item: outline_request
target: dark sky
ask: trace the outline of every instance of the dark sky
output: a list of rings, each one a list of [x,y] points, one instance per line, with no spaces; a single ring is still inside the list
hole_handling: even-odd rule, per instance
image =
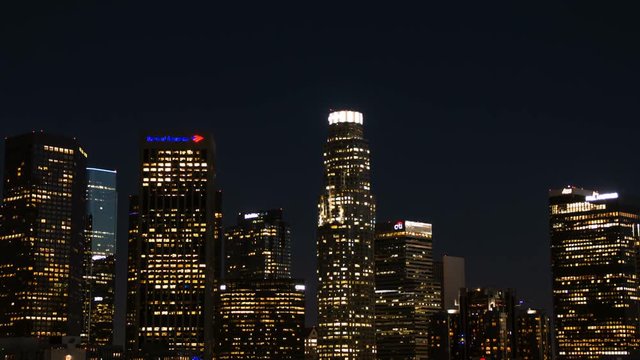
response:
[[[469,285],[511,287],[535,305],[550,309],[551,300],[547,222],[547,189],[569,184],[632,195],[640,195],[638,160],[640,59],[638,13],[631,3],[592,2],[473,2],[409,7],[393,2],[384,7],[322,3],[228,5],[111,1],[62,1],[0,6],[0,135],[7,136],[38,129],[75,136],[88,148],[91,165],[118,169],[121,209],[126,207],[126,195],[136,191],[137,135],[146,130],[194,129],[214,134],[217,145],[218,186],[225,191],[224,207],[227,225],[238,211],[282,207],[293,228],[294,272],[315,290],[315,247],[316,203],[321,187],[321,148],[326,137],[328,109],[350,108],[364,112],[366,133],[372,148],[372,170],[379,220],[403,218],[434,223],[435,252],[466,257]],[[309,291],[309,322],[315,321],[314,293]],[[125,242],[126,218],[120,219],[121,242]]]

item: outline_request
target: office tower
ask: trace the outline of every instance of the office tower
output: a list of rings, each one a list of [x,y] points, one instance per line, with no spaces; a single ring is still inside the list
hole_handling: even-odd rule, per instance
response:
[[[216,355],[218,360],[254,360],[261,359],[268,360],[272,359],[295,360],[304,359],[304,331],[305,287],[302,281],[287,279],[248,279],[242,280],[223,281],[219,287],[217,308],[219,312],[220,322],[215,326],[220,328],[220,332],[216,337],[217,341]]]
[[[236,226],[228,227],[225,232],[225,264],[226,270],[225,279],[266,279],[291,278],[291,241],[290,228],[283,220],[283,209],[273,209],[264,211],[239,213]]]
[[[476,289],[462,289],[460,296],[460,316],[462,331],[465,336],[465,358],[479,358],[483,357],[500,360],[505,359],[510,359],[514,358],[515,336],[515,301],[513,291],[488,288],[478,288]]]
[[[137,238],[132,240],[136,258],[133,265],[137,278],[132,280],[136,301],[134,305],[139,349],[147,356],[185,356],[211,358],[213,306],[214,243],[214,159],[213,140],[208,136],[192,135],[150,136],[141,138],[139,207]]]
[[[324,149],[324,189],[318,203],[319,215],[317,241],[319,286],[318,291],[318,351],[320,359],[375,359],[375,333],[374,254],[373,250],[375,217],[375,201],[371,191],[370,170],[370,153],[368,143],[364,138],[363,114],[352,111],[336,111],[329,114],[329,133]]]
[[[616,193],[601,194],[595,191],[568,187],[560,190],[549,190],[549,203],[551,246],[551,263],[552,267],[556,349],[558,359],[593,359],[611,356],[628,357],[639,348],[639,322],[638,245],[640,241],[640,224],[637,206],[628,202]]]
[[[458,309],[458,298],[460,289],[466,287],[465,276],[465,263],[464,259],[465,258],[445,255],[442,258],[441,278],[440,282],[442,286],[442,301],[444,310],[453,309]]]
[[[139,283],[139,265],[138,261],[140,251],[139,247],[140,243],[138,239],[139,229],[139,217],[140,205],[138,195],[129,195],[128,200],[128,241],[127,264],[127,300],[125,326],[125,345],[127,353],[131,356],[139,350],[138,323],[138,315],[140,312],[138,308],[140,300],[138,287]]]
[[[432,224],[401,220],[376,224],[375,245],[375,293],[376,297],[375,316],[377,359],[428,359],[428,316],[441,309],[441,297],[439,287],[433,277]]]
[[[304,354],[305,352],[304,360],[318,360],[317,343],[318,339],[318,335],[316,327],[312,327],[305,330],[304,343]]]
[[[2,207],[3,220],[0,242],[0,337],[22,337],[79,336],[81,332],[82,316],[83,256],[85,250],[86,210],[86,153],[75,139],[67,138],[39,132],[35,132],[5,139],[4,183]]]
[[[543,311],[529,308],[526,309],[522,308],[516,311],[516,327],[517,331],[516,338],[517,359],[528,360],[551,360],[551,343],[550,322],[549,318]]]
[[[214,260],[215,266],[214,279],[217,281],[223,279],[224,269],[224,240],[223,221],[222,198],[222,190],[218,190],[215,192],[214,209],[214,229],[215,249],[214,254],[215,262]]]
[[[92,349],[111,345],[113,341],[113,324],[115,308],[115,261],[116,249],[117,215],[116,171],[96,168],[87,168],[87,210],[89,225],[87,232],[88,248],[86,254],[87,266],[85,270],[86,293],[85,304],[85,322],[85,342]]]
[[[283,219],[283,210],[277,210],[239,213],[238,225],[227,228],[225,235],[225,279],[221,281],[216,294],[217,324],[216,345],[216,355],[218,359],[302,359],[304,355],[304,323],[305,287],[302,281],[291,278],[291,237],[289,227]]]
[[[440,360],[467,360],[466,356],[465,341],[466,337],[462,330],[462,326],[460,316],[460,311],[451,309],[449,310],[441,310],[429,317],[429,329],[428,333],[429,359]]]

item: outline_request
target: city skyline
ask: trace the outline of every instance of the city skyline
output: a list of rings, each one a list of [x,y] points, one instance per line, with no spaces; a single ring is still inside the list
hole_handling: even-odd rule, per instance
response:
[[[136,193],[137,136],[156,130],[172,134],[175,128],[213,134],[218,149],[217,186],[225,191],[224,224],[231,225],[238,212],[254,209],[284,208],[292,228],[293,276],[307,280],[307,294],[315,294],[317,202],[321,187],[322,158],[319,150],[326,137],[326,115],[332,109],[353,109],[365,114],[372,155],[372,182],[378,202],[378,219],[416,218],[434,224],[434,258],[445,253],[465,258],[468,287],[516,288],[518,295],[551,313],[551,280],[547,210],[547,190],[572,185],[639,197],[640,172],[634,168],[638,111],[637,107],[640,52],[632,45],[640,32],[625,5],[607,7],[566,3],[550,6],[472,4],[464,11],[443,5],[406,9],[381,9],[344,6],[307,11],[274,7],[257,16],[226,7],[174,7],[134,5],[46,5],[38,14],[17,4],[1,35],[0,62],[0,119],[3,137],[39,130],[75,137],[86,147],[91,165],[119,171],[119,249],[126,249],[127,196]],[[315,296],[308,296],[308,323],[315,323]]]

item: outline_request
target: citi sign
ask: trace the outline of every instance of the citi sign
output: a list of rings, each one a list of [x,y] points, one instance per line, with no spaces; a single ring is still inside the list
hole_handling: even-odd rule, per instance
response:
[[[394,227],[394,230],[403,230],[404,226],[404,222],[403,221],[399,221],[395,223],[393,227]]]
[[[175,143],[186,142],[192,142],[197,143],[205,139],[204,137],[198,134],[191,136],[177,136],[179,137],[173,136],[146,136],[146,142],[171,142]]]

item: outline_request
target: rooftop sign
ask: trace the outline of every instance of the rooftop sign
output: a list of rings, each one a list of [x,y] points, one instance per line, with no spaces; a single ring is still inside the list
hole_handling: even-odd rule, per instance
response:
[[[175,143],[188,142],[192,142],[197,143],[205,139],[203,136],[195,134],[191,136],[146,136],[146,142],[170,142]]]

